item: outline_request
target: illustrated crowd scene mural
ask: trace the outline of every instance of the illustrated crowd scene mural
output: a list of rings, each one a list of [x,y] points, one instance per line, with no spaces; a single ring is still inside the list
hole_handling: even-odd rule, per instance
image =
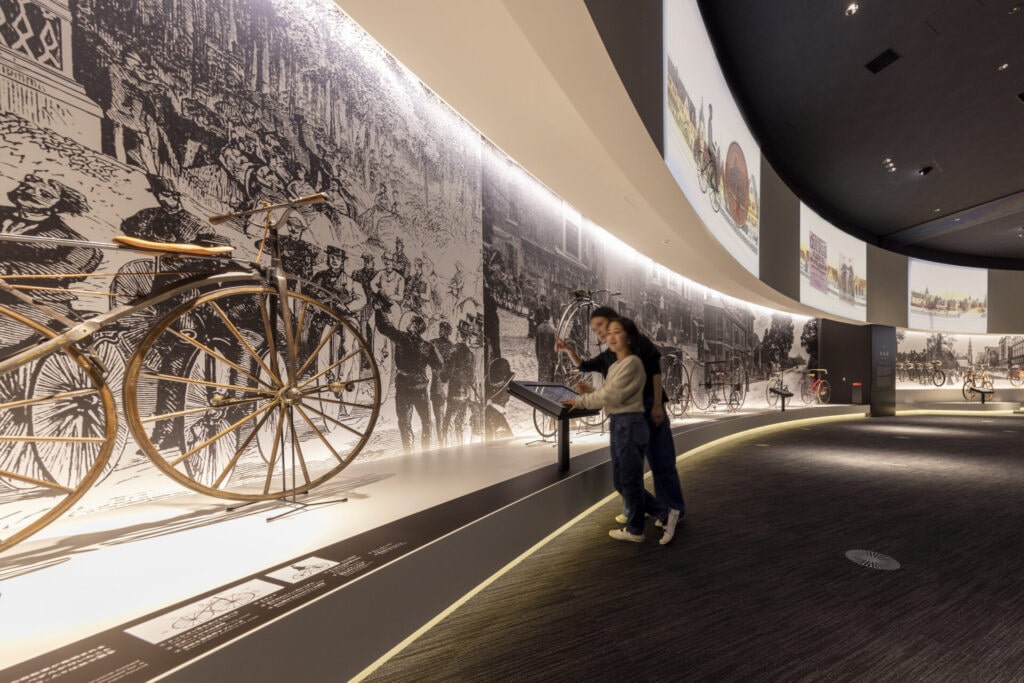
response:
[[[13,0],[0,4],[0,62],[0,234],[104,242],[120,235],[158,241],[234,246],[238,261],[256,259],[263,225],[254,217],[212,225],[205,218],[323,191],[329,201],[301,207],[289,220],[281,243],[285,268],[311,297],[327,292],[365,341],[380,372],[382,402],[379,419],[359,458],[374,459],[532,433],[539,427],[531,409],[508,397],[509,381],[564,379],[565,366],[553,349],[556,335],[565,336],[587,355],[601,350],[585,326],[590,308],[604,304],[629,317],[664,350],[667,372],[724,363],[742,366],[744,406],[765,406],[765,386],[774,370],[798,374],[816,355],[817,321],[760,309],[707,290],[628,248],[558,198],[480,135],[332,4],[278,0],[221,0],[215,3],[169,3],[162,0],[79,0],[68,3]],[[177,265],[139,258],[137,253],[73,245],[5,242],[0,267],[2,277],[32,276],[34,285],[61,288],[37,297],[66,320],[78,321],[154,287],[153,268],[174,274]],[[178,494],[182,490],[155,470],[122,428],[98,495],[82,499],[80,510],[106,508]],[[124,366],[138,340],[166,309],[124,323],[101,349],[107,381],[119,403]],[[745,170],[737,182],[751,200],[726,208],[756,245],[757,185]],[[41,494],[36,488],[0,476],[0,520]],[[0,469],[49,476],[38,456],[0,446]],[[42,434],[44,415],[12,411],[13,427]],[[11,373],[0,384],[10,396],[33,378]],[[0,358],[10,354],[19,341],[0,329]],[[180,447],[169,434],[152,433],[154,444]],[[0,306],[19,307],[0,291]],[[726,396],[716,410],[732,409]]]

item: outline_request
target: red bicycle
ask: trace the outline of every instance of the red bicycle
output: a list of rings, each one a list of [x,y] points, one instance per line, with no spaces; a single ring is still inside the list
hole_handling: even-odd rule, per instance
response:
[[[829,381],[823,377],[828,373],[827,369],[818,368],[812,369],[808,368],[805,377],[801,380],[800,393],[802,399],[804,403],[809,405],[816,399],[818,403],[825,404],[829,402],[831,395],[831,389]]]

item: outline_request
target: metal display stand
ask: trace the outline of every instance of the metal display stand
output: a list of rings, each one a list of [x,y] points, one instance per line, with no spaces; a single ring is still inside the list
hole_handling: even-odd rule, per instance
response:
[[[600,414],[600,409],[592,410],[572,410],[559,402],[564,399],[575,399],[579,394],[559,383],[549,382],[536,382],[512,381],[509,385],[509,393],[531,406],[558,420],[557,440],[558,460],[558,472],[563,473],[568,472],[570,452],[569,420]]]
[[[987,397],[988,397],[994,394],[994,389],[989,389],[981,386],[971,387],[971,391],[978,393],[981,397],[981,404],[984,405]]]
[[[771,393],[779,396],[781,400],[781,412],[785,412],[786,404],[786,400],[790,398],[794,395],[793,392],[783,389],[779,389],[775,387],[770,387],[769,390]]]

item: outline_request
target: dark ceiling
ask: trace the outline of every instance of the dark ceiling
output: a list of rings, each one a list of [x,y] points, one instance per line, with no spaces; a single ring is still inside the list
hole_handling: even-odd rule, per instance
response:
[[[767,160],[799,197],[832,223],[868,241],[898,252],[956,264],[1024,269],[1024,15],[1023,0],[860,0],[857,13],[846,16],[847,0],[697,0],[725,76]],[[888,49],[899,57],[875,74],[865,66]],[[890,173],[883,163],[890,158],[897,171]]]

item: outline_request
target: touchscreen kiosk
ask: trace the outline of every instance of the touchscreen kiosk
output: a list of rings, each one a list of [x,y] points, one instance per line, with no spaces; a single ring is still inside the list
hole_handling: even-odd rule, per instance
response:
[[[509,386],[510,393],[525,402],[553,417],[560,419],[572,419],[600,414],[600,410],[587,410],[581,409],[571,410],[560,402],[564,400],[573,400],[579,397],[578,393],[560,383],[544,382],[512,381]]]
[[[558,420],[558,450],[559,472],[569,471],[569,420],[599,414],[599,409],[571,409],[561,403],[562,400],[578,398],[579,394],[571,389],[559,383],[545,382],[512,381],[509,385],[509,393],[531,406]]]

